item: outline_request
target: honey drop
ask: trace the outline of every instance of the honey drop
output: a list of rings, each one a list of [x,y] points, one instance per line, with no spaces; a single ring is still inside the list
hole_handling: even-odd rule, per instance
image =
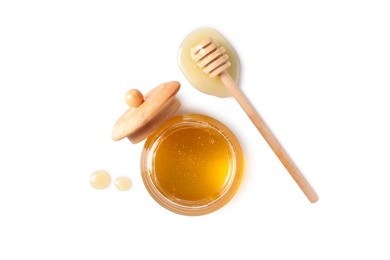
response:
[[[131,183],[130,179],[124,176],[121,176],[116,179],[114,183],[117,189],[121,191],[125,191],[129,189],[131,187]]]
[[[111,181],[111,179],[109,173],[103,170],[98,170],[93,173],[90,178],[90,183],[93,188],[98,189],[103,189],[109,186]]]

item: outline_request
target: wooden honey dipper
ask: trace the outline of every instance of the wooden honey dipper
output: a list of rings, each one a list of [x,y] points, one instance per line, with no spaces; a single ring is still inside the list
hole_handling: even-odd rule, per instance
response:
[[[191,56],[203,73],[207,74],[212,78],[219,76],[221,80],[246,113],[261,134],[287,170],[310,202],[314,203],[318,200],[318,196],[284,149],[252,105],[226,70],[230,65],[229,58],[224,48],[210,38],[206,38],[193,48],[191,50]]]

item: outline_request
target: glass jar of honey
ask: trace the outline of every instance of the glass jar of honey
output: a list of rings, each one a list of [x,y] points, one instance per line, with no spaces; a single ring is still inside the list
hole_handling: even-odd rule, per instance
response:
[[[189,215],[201,215],[210,213],[220,208],[230,201],[239,187],[243,171],[243,156],[241,147],[236,137],[224,124],[209,116],[197,114],[188,114],[173,116],[181,104],[174,96],[181,86],[178,82],[168,82],[157,87],[143,97],[141,102],[134,102],[138,107],[131,107],[118,121],[114,128],[113,139],[117,140],[127,137],[135,144],[146,138],[141,156],[141,170],[142,178],[146,188],[154,200],[167,209],[178,214]],[[137,98],[131,96],[132,101]]]

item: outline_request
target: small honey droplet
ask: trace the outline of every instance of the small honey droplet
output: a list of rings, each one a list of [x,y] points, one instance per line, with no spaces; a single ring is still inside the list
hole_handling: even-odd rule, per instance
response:
[[[131,187],[131,183],[130,179],[124,176],[121,176],[116,179],[114,183],[115,183],[116,188],[121,191],[125,191],[129,189]]]
[[[111,179],[109,173],[103,170],[98,170],[93,173],[90,178],[90,183],[93,188],[99,189],[103,189],[109,186],[111,181]]]

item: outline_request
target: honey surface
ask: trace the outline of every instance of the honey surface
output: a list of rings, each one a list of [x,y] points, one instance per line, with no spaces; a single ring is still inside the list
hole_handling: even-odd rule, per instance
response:
[[[155,177],[162,193],[169,197],[173,197],[180,200],[195,201],[213,199],[224,185],[227,180],[229,172],[229,147],[225,138],[217,132],[207,129],[196,127],[183,127],[176,130],[165,137],[158,146],[154,156],[155,164]]]

